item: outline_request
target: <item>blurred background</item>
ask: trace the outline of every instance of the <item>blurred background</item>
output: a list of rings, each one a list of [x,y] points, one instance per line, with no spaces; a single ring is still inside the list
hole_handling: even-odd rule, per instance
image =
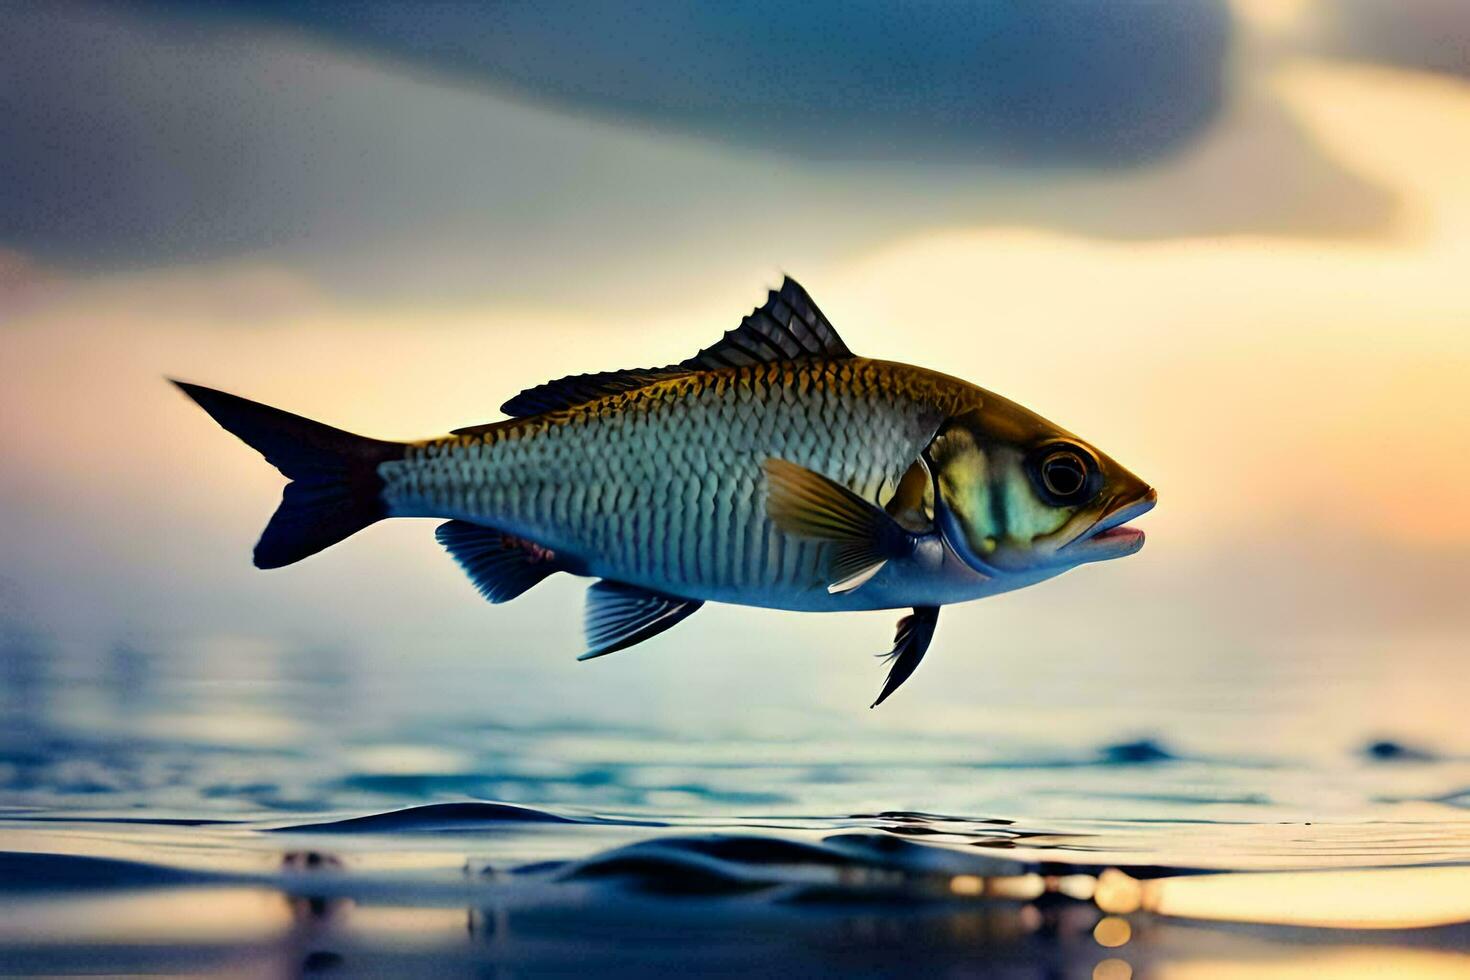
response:
[[[878,3],[279,4],[0,3],[0,627],[6,795],[12,802],[80,807],[108,792],[153,807],[324,808],[345,800],[466,796],[621,807],[852,808],[865,805],[1053,815],[1168,814],[1175,803],[1265,819],[1335,804],[1357,815],[1404,799],[1466,806],[1470,561],[1470,7],[1458,0]],[[677,362],[733,326],[787,272],[803,282],[857,353],[939,368],[1019,401],[1096,443],[1160,488],[1143,553],[1022,592],[946,610],[930,658],[896,698],[871,712],[896,614],[814,616],[714,606],[652,643],[579,665],[582,582],[561,576],[503,608],[482,603],[421,521],[385,523],[293,568],[257,573],[249,550],[278,498],[281,477],[163,382],[166,375],[208,384],[364,434],[409,440],[492,419],[509,394],[562,374]],[[1316,778],[1197,766],[1145,800],[1045,765],[1114,758],[1288,760]],[[1361,782],[1373,758],[1408,754],[1458,765]],[[944,765],[1038,764],[1027,777],[948,779]]]

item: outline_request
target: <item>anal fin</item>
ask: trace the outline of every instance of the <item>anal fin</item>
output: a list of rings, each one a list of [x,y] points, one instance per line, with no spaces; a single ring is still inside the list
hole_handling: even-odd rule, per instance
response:
[[[702,601],[679,598],[613,580],[600,580],[589,587],[584,622],[588,650],[577,659],[588,660],[628,648],[663,632],[686,618],[702,606]]]
[[[877,707],[901,686],[913,673],[923,658],[935,632],[939,610],[939,606],[922,606],[914,608],[912,613],[899,621],[893,648],[882,657],[892,665],[881,692],[871,707]]]
[[[880,570],[888,560],[907,556],[913,550],[912,536],[886,512],[830,478],[783,459],[769,457],[764,465],[768,486],[767,512],[774,523],[787,534],[835,543],[827,571],[831,579],[827,591],[835,593],[849,591],[861,586]]]
[[[550,575],[565,568],[551,551],[496,529],[452,519],[436,528],[436,538],[467,574],[482,596],[493,604],[514,599]]]

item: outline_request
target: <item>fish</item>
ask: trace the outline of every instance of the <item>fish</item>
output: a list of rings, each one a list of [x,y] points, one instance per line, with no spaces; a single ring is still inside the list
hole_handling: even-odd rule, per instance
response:
[[[908,609],[884,658],[890,667],[874,708],[910,678],[933,642],[940,607],[1032,586],[1080,565],[1126,557],[1143,547],[1144,533],[1129,523],[1155,506],[1157,491],[1098,448],[1008,399],[934,370],[855,355],[805,290],[789,276],[763,303],[712,345],[673,365],[568,376],[526,389],[500,407],[506,418],[409,443],[360,436],[228,393],[182,381],[172,382],[223,427],[258,452],[288,479],[278,507],[254,548],[254,564],[266,570],[296,563],[385,518],[440,518],[435,536],[489,603],[509,602],[556,573],[591,577],[584,616],[587,661],[626,649],[666,632],[711,602],[808,612]]]

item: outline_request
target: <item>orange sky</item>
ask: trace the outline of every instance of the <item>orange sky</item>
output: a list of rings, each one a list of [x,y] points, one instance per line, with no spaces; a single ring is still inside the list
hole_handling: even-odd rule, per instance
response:
[[[0,453],[1,546],[21,559],[0,583],[0,613],[49,620],[70,607],[129,621],[173,596],[233,594],[247,608],[273,608],[286,588],[305,622],[347,582],[378,607],[478,624],[472,593],[422,528],[376,529],[295,571],[251,579],[243,562],[278,493],[279,478],[162,383],[165,374],[196,380],[375,436],[409,439],[488,419],[511,392],[561,374],[675,362],[715,339],[788,271],[806,284],[856,352],[937,367],[1016,399],[1092,440],[1160,488],[1161,506],[1145,520],[1151,543],[1125,566],[1088,569],[1012,613],[956,612],[977,630],[1013,630],[1050,602],[1124,609],[1116,629],[1139,630],[1150,612],[1135,601],[1140,590],[1170,583],[1193,602],[1174,629],[1190,636],[1256,604],[1269,622],[1319,630],[1338,606],[1356,605],[1353,622],[1437,632],[1467,630],[1442,570],[1463,569],[1470,545],[1470,289],[1470,85],[1441,77],[1288,58],[1261,71],[1215,132],[1178,159],[1144,170],[1075,179],[1063,194],[1078,207],[1184,206],[1233,172],[1229,195],[1272,194],[1273,169],[1244,151],[1268,137],[1251,99],[1267,96],[1291,112],[1311,144],[1349,172],[1393,192],[1393,219],[1379,234],[1343,239],[1283,236],[1127,241],[968,223],[899,232],[851,253],[799,242],[773,245],[767,268],[733,261],[717,288],[641,304],[502,306],[493,302],[368,306],[331,293],[266,255],[224,264],[89,277],[46,276],[17,257],[0,265],[6,296],[0,338]],[[1249,582],[1215,566],[1244,556],[1280,560]],[[709,229],[708,256],[720,262],[720,228]],[[1337,588],[1365,585],[1349,602]]]

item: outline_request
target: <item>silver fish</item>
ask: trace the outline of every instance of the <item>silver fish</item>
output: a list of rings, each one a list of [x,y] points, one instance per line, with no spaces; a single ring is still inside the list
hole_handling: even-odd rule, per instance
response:
[[[1101,451],[1013,402],[957,379],[918,367],[854,356],[803,289],[790,279],[720,341],[677,365],[567,377],[525,390],[501,407],[508,418],[410,444],[368,439],[212,389],[174,382],[220,424],[253,447],[292,481],[254,551],[257,567],[290,565],[385,517],[447,517],[436,534],[487,600],[507,602],[557,571],[595,577],[586,610],[587,659],[626,648],[665,631],[710,601],[805,611],[908,608],[889,656],[893,664],[876,707],[912,673],[932,641],[940,606],[1008,591],[1049,579],[1077,565],[1131,555],[1143,545],[1143,533],[1126,524],[1155,505],[1156,491]]]

